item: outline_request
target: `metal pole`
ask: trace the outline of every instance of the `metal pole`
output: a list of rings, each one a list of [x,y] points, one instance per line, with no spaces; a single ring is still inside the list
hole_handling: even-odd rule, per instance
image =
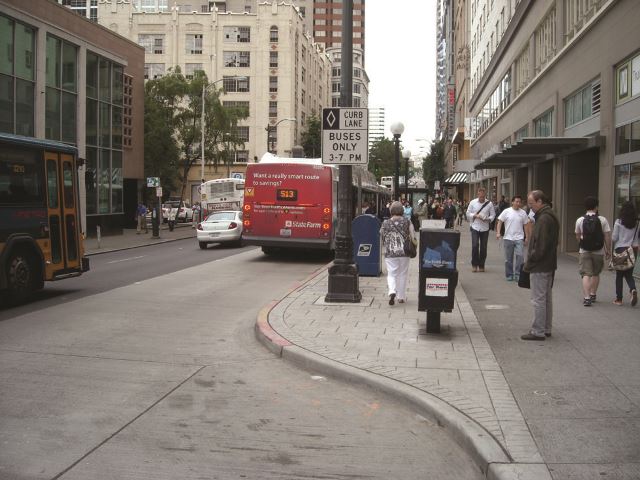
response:
[[[359,287],[359,282],[357,266],[353,262],[353,241],[351,231],[351,223],[353,215],[352,182],[352,165],[340,165],[339,169],[337,222],[335,259],[331,267],[329,267],[328,292],[325,298],[325,302],[336,302],[359,303],[362,297]],[[343,0],[342,5],[341,70],[341,88],[340,107],[352,107],[353,75],[353,0]]]
[[[268,154],[269,153],[271,153],[270,142],[270,125],[267,125],[266,129],[267,133],[267,145],[266,145]]]
[[[202,92],[202,101],[201,124],[201,187],[205,180],[205,103],[206,83],[203,83]]]
[[[407,157],[405,160],[405,199],[409,200],[408,199],[408,174],[409,170],[408,165],[409,160]]]
[[[394,189],[394,199],[399,201],[400,195],[399,189],[400,159],[399,143],[400,135],[398,134],[394,134],[394,143],[395,147],[394,151],[395,161],[395,166]]]

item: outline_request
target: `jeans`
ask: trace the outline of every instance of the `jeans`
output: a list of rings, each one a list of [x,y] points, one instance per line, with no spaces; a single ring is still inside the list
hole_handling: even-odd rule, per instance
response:
[[[534,318],[530,333],[541,338],[546,333],[551,333],[552,325],[552,291],[554,276],[554,272],[547,272],[533,273],[530,274],[531,300],[534,310]]]
[[[636,286],[633,274],[634,269],[630,267],[630,269],[623,271],[616,270],[616,278],[615,282],[616,288],[616,299],[620,301],[623,299],[623,279],[625,279],[630,290],[635,290]]]
[[[505,260],[505,274],[507,278],[519,275],[521,266],[522,266],[524,259],[523,255],[524,245],[524,240],[507,240],[503,240]],[[515,255],[515,266],[514,263],[514,253]]]
[[[487,254],[487,246],[489,231],[480,232],[472,228],[471,230],[472,238],[472,266],[477,267],[484,268]]]

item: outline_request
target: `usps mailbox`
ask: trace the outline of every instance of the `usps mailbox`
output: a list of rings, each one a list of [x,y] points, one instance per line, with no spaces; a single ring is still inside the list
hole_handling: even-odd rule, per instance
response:
[[[440,333],[440,312],[451,312],[454,307],[455,289],[458,282],[457,259],[457,252],[460,242],[460,233],[451,229],[433,228],[423,228],[420,232],[419,304],[418,311],[427,311],[427,333]]]
[[[381,227],[381,222],[375,215],[364,214],[356,217],[352,222],[353,254],[358,270],[359,276],[379,276],[381,273],[381,249],[379,232]]]

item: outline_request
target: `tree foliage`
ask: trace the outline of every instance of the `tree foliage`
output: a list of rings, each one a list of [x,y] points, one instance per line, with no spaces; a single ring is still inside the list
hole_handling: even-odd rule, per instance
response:
[[[319,117],[315,115],[313,115],[308,118],[307,125],[307,129],[302,134],[302,145],[306,158],[318,158],[321,154],[321,125]]]
[[[369,151],[369,171],[371,171],[379,181],[382,176],[395,176],[395,146],[393,141],[383,137],[382,139],[374,141]]]
[[[430,151],[423,161],[423,178],[428,186],[433,185],[433,181],[443,181],[445,176],[444,142],[444,140],[440,140],[438,141],[433,141],[430,147]]]

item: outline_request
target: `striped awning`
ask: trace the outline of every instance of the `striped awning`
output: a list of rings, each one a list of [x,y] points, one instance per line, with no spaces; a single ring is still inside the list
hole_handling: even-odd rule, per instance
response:
[[[444,179],[443,185],[448,186],[455,186],[460,184],[467,183],[468,178],[468,174],[463,172],[457,172],[452,175],[445,180]]]

